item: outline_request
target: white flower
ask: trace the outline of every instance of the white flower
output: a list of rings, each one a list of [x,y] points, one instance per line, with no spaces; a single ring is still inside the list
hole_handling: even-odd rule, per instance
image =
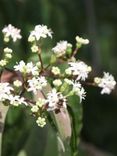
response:
[[[40,76],[38,79],[42,87],[45,87],[47,85],[47,81],[44,76]]]
[[[31,32],[29,36],[29,39],[27,40],[31,41],[35,38],[32,37],[35,37],[37,41],[41,39],[39,38],[46,38],[48,35],[51,39],[52,37],[52,33],[51,29],[48,29],[46,25],[36,25],[34,30],[32,31]]]
[[[12,93],[10,92],[14,90],[13,89],[10,85],[10,84],[6,82],[7,83],[0,83],[0,101],[4,101],[9,99],[9,95]]]
[[[79,62],[71,62],[69,63],[70,67],[68,69],[72,71],[72,74],[75,76],[77,76],[77,80],[81,80],[85,81],[85,80],[88,76],[89,72],[91,71],[91,67],[87,65],[83,62],[81,61],[77,61]]]
[[[58,110],[62,107],[66,108],[66,99],[62,94],[62,93],[56,91],[55,87],[53,90],[52,88],[52,91],[47,94],[47,98],[46,103],[48,107],[48,111]]]
[[[89,44],[89,40],[88,39],[84,39],[78,36],[76,36],[76,39],[77,43],[82,44]]]
[[[25,62],[21,60],[22,61],[18,62],[20,63],[14,66],[15,71],[19,71],[23,73],[26,73],[26,69],[27,71],[26,67]]]
[[[35,76],[39,75],[38,67],[33,65],[33,63],[31,62],[26,64],[25,62],[21,60],[22,61],[18,62],[20,63],[14,66],[15,71],[20,71],[22,73],[26,74],[33,73],[31,74]]]
[[[79,91],[81,88],[81,84],[80,83],[76,81],[74,83],[72,80],[73,90],[75,92],[79,92]]]
[[[61,41],[59,42],[58,42],[56,46],[53,48],[52,49],[56,56],[59,57],[63,56],[66,52],[67,48],[73,46],[66,41]]]
[[[53,71],[51,72],[55,75],[59,75],[60,73],[60,69],[57,67],[53,66],[51,71]]]
[[[32,91],[35,93],[37,93],[37,91],[42,89],[43,86],[44,88],[47,84],[47,79],[46,81],[45,77],[42,76],[37,78],[35,77],[34,77],[30,80],[28,80],[29,87],[28,90],[29,92]]]
[[[27,63],[26,67],[27,65],[27,73],[32,73],[33,76],[35,76],[39,75],[38,67],[33,65],[33,63],[32,62],[28,63]]]
[[[10,95],[9,98],[10,104],[14,106],[18,106],[22,104],[27,105],[27,104],[24,99],[25,98],[21,97],[18,95],[12,96],[14,95]]]
[[[77,96],[78,95],[80,99],[80,104],[84,98],[85,100],[86,94],[86,93],[83,87],[81,87],[81,89],[77,92]]]
[[[115,88],[116,82],[114,78],[111,74],[104,72],[104,75],[102,79],[101,77],[99,82],[98,80],[98,85],[101,89],[102,88],[101,94],[110,94],[113,89]]]
[[[17,39],[21,39],[23,37],[20,35],[20,31],[22,30],[16,28],[10,24],[4,28],[3,29],[2,31],[5,37],[6,38],[7,38],[11,37],[13,40],[14,43],[15,41],[16,43]]]
[[[80,100],[80,104],[84,98],[85,100],[86,93],[84,89],[79,82],[75,81],[76,82],[72,82],[73,87],[73,91],[78,97],[79,95]]]
[[[45,118],[41,117],[38,117],[37,121],[36,119],[36,123],[39,125],[37,126],[44,127],[46,124],[46,122]]]
[[[62,85],[62,81],[59,79],[57,79],[53,81],[53,83],[54,85],[60,87],[58,86]]]

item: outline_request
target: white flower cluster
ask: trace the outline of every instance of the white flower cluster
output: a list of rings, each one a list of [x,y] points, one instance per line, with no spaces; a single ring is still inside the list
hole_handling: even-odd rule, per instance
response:
[[[32,30],[29,36],[28,41],[31,42],[35,40],[35,38],[38,42],[41,38],[47,38],[48,35],[51,39],[52,37],[52,33],[51,29],[48,29],[46,25],[36,25],[33,31]]]
[[[27,105],[27,103],[26,103],[24,98],[19,96],[20,95],[15,95],[11,92],[14,92],[13,86],[12,88],[9,83],[5,82],[6,83],[0,83],[0,101],[3,102],[9,102],[9,104],[16,106],[20,106],[18,105],[23,104]]]
[[[48,111],[59,110],[61,109],[59,108],[63,108],[61,107],[66,108],[66,99],[62,94],[61,92],[56,92],[58,91],[54,88],[53,87],[52,91],[47,94],[47,101],[46,99],[47,109]]]
[[[12,93],[10,92],[14,90],[13,89],[10,85],[9,83],[0,83],[0,101],[4,102],[4,101],[9,99],[9,95]]]
[[[79,62],[71,62],[69,63],[70,67],[67,69],[67,73],[69,71],[70,74],[74,76],[77,76],[77,78],[75,79],[85,81],[88,76],[89,72],[91,71],[91,67],[87,65],[82,61],[77,61]]]
[[[8,99],[11,105],[16,106],[18,106],[22,104],[27,105],[27,103],[24,98],[25,97],[21,97],[18,95],[13,96],[12,93],[9,97],[9,99]]]
[[[71,88],[67,96],[72,96],[74,94],[78,96],[80,100],[80,104],[82,101],[83,100],[84,100],[86,96],[86,93],[80,82],[76,81],[78,80],[73,81],[75,80],[70,80],[66,78],[65,77],[64,82],[68,84],[68,86],[72,86],[72,90]]]
[[[113,89],[115,88],[116,82],[113,76],[107,72],[108,73],[104,72],[104,76],[102,78],[96,77],[94,80],[95,84],[96,83],[101,89],[102,87],[101,94],[110,94]]]
[[[92,69],[87,64],[80,60],[76,60],[75,56],[80,47],[89,43],[89,39],[84,39],[76,35],[76,46],[74,51],[71,44],[64,40],[57,43],[55,47],[51,48],[53,53],[49,61],[48,65],[44,64],[42,53],[41,44],[39,44],[41,39],[49,37],[52,38],[52,31],[45,25],[36,25],[34,29],[29,33],[28,41],[31,42],[31,52],[38,54],[39,61],[34,64],[32,62],[26,63],[22,60],[14,66],[14,71],[18,71],[22,74],[16,77],[11,80],[12,83],[10,85],[8,82],[0,83],[0,101],[4,104],[9,104],[14,106],[18,106],[22,104],[30,107],[32,113],[36,118],[36,122],[40,127],[44,127],[46,123],[46,115],[45,111],[53,111],[58,114],[63,109],[67,109],[67,100],[69,96],[78,95],[80,103],[85,99],[86,95],[85,90],[82,85],[87,78]],[[102,78],[96,77],[94,80],[95,83],[91,83],[101,88],[101,94],[109,94],[115,87],[116,83],[114,77],[108,73],[104,72],[104,76]],[[23,37],[20,34],[20,30],[10,24],[5,27],[2,31],[4,35],[4,41],[8,43],[11,38],[15,42]],[[3,51],[4,53],[3,58],[0,62],[0,69],[5,66],[6,66],[9,61],[12,57],[12,49],[6,47]],[[35,101],[29,98],[23,97],[23,95],[28,95],[24,93],[32,92],[37,97],[38,91],[42,92],[45,99],[40,98]],[[47,93],[45,98],[44,92],[44,87],[48,87],[47,84],[49,84],[53,88]],[[64,68],[60,68],[62,63]],[[62,71],[66,68],[64,72]],[[56,65],[60,63],[60,65]]]
[[[7,65],[9,61],[12,57],[12,49],[11,49],[7,47],[6,48],[5,47],[3,51],[4,53],[4,59],[0,60],[0,66],[3,67]]]
[[[11,49],[7,47],[5,49],[4,47],[5,59],[11,59],[12,57],[12,49]]]
[[[4,27],[2,31],[4,35],[4,41],[8,42],[10,37],[13,39],[13,42],[16,42],[17,40],[22,38],[22,35],[21,37],[20,32],[21,30],[16,28],[10,24],[8,26]]]
[[[31,110],[33,114],[37,114],[39,113],[39,116],[37,118],[36,123],[39,125],[37,126],[44,127],[46,125],[46,121],[45,116],[41,114],[43,106],[45,105],[45,99],[39,98],[36,103],[36,104],[32,106]],[[36,116],[37,116],[37,115],[36,115]]]
[[[37,66],[36,66],[31,62],[26,64],[22,59],[19,63],[20,64],[15,65],[14,67],[15,71],[19,71],[24,74],[28,74],[32,73],[33,76],[35,76],[39,75],[39,70]]]
[[[36,104],[32,106],[31,110],[33,113],[37,113],[41,107],[42,108],[45,104],[46,103],[45,99],[39,98],[36,103]]]
[[[47,85],[47,81],[44,76],[39,76],[41,77],[33,77],[32,79],[28,80],[28,84],[29,86],[27,90],[28,91],[30,92],[31,91],[35,94],[36,94],[38,90],[43,90],[41,89]]]
[[[56,46],[53,48],[52,49],[56,56],[56,57],[60,57],[65,55],[67,48],[68,48],[70,47],[71,49],[72,45],[66,41],[61,41],[59,42],[58,42]]]

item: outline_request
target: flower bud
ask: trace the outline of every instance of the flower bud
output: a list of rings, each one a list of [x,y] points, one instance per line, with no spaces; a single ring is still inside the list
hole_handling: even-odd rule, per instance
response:
[[[58,86],[62,85],[62,81],[59,79],[57,79],[53,81],[54,86],[60,87]]]
[[[60,69],[58,67],[54,67],[53,65],[52,69],[52,73],[55,75],[59,75],[60,73]]]
[[[46,124],[45,118],[42,117],[38,117],[38,120],[37,118],[36,123],[39,125],[37,126],[44,127]]]
[[[7,62],[8,64],[7,60],[3,59],[5,60],[0,60],[0,66],[4,67],[5,65],[6,67]]]
[[[32,42],[35,41],[35,37],[33,36],[29,36],[28,38],[28,42]]]
[[[38,52],[38,46],[34,45],[31,47],[32,52],[34,53]]]
[[[22,82],[18,80],[15,80],[13,83],[14,86],[17,87],[21,87],[22,86]]]
[[[56,57],[55,55],[52,55],[50,61],[51,64],[54,64],[55,63],[57,58]]]
[[[100,83],[101,79],[102,78],[96,77],[95,76],[94,81],[97,85],[98,84]]]

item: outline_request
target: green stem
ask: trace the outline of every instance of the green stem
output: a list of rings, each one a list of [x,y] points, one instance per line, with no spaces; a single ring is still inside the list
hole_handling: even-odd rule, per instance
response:
[[[41,58],[40,50],[38,54],[38,55],[40,63],[41,63],[41,70],[42,72],[44,68],[43,65],[42,56]]]

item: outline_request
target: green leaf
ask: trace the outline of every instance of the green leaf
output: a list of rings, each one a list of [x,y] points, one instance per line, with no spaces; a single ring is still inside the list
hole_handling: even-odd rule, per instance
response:
[[[78,154],[78,146],[80,138],[80,134],[82,126],[82,114],[83,116],[82,108],[82,104],[79,103],[79,101],[78,97],[74,96],[71,98],[69,98],[69,103],[68,110],[71,116],[72,124],[72,131],[71,144],[72,150],[74,154],[74,156],[77,156]]]

